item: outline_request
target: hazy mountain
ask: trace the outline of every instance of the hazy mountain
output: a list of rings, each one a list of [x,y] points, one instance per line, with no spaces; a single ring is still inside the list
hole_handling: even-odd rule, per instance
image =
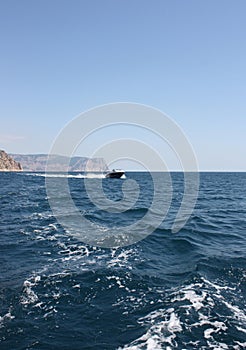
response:
[[[71,158],[69,163],[69,167],[70,168],[66,169],[67,157],[58,155],[53,155],[51,158],[52,163],[49,169],[55,172],[65,171],[74,172],[81,172],[85,171],[92,172],[104,172],[108,170],[107,164],[103,158],[92,158],[82,157],[76,156]],[[45,171],[46,167],[46,163],[48,158],[48,154],[12,154],[11,156],[18,162],[20,162],[24,171],[34,171],[32,172],[41,171]]]

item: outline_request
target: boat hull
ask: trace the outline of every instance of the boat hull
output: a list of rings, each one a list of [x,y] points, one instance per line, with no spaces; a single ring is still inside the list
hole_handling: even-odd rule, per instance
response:
[[[121,178],[124,174],[123,170],[122,172],[111,172],[106,174],[105,177],[108,178]]]

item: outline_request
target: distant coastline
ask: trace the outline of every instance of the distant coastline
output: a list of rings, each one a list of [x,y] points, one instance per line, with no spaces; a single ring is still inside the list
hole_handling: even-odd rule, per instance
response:
[[[108,171],[108,166],[103,158],[92,158],[76,156],[69,159],[65,156],[57,155],[52,155],[49,159],[51,159],[51,163],[49,166],[49,171],[60,172],[86,172],[104,172]],[[48,158],[48,154],[11,154],[11,157],[17,162],[21,164],[23,171],[36,172],[42,172],[46,171],[46,166]],[[69,165],[67,168],[67,163]]]
[[[0,172],[18,172],[22,171],[33,172],[45,172],[48,158],[48,154],[8,154],[5,150],[0,150]],[[108,166],[103,158],[92,158],[76,156],[69,159],[65,156],[57,155],[52,155],[51,159],[51,163],[49,166],[49,171],[56,172],[108,172]]]

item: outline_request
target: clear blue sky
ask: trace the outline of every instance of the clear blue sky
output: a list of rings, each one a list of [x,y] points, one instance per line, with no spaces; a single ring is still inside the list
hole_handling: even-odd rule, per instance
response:
[[[11,153],[44,153],[49,151],[53,140],[61,128],[74,117],[83,111],[98,105],[112,102],[127,101],[146,104],[160,109],[174,119],[183,129],[189,138],[196,152],[201,170],[246,170],[245,152],[246,148],[246,0],[56,0],[1,0],[0,5],[0,31],[1,43],[0,66],[0,90],[1,95],[0,114],[1,118],[0,147]]]

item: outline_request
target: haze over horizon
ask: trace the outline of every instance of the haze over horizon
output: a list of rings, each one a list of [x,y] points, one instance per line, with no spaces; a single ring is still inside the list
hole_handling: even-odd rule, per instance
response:
[[[48,153],[58,133],[77,115],[96,106],[117,102],[130,102],[149,105],[166,113],[180,126],[193,146],[200,170],[246,171],[244,159],[246,122],[245,114],[246,78],[246,42],[245,1],[217,0],[198,1],[158,0],[154,2],[143,0],[103,0],[83,0],[23,1],[12,0],[0,2],[1,63],[0,67],[2,103],[0,109],[1,116],[0,147],[10,153],[32,154],[37,153]],[[111,139],[125,136],[142,140],[163,153],[171,170],[179,169],[179,164],[169,149],[145,130],[138,131],[132,126],[114,126],[110,129],[98,131],[76,151],[76,155],[90,156],[93,146],[102,144]],[[122,166],[133,169],[136,165],[127,160]]]

